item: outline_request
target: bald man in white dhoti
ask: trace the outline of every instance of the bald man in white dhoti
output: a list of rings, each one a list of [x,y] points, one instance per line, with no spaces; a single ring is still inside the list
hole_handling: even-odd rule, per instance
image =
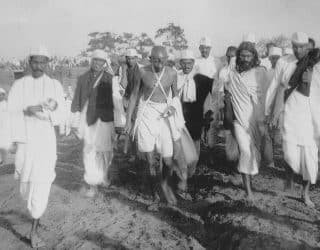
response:
[[[266,105],[266,114],[271,125],[280,125],[283,135],[283,149],[285,161],[290,167],[287,166],[287,181],[284,189],[292,189],[293,185],[293,172],[302,174],[304,182],[304,187],[302,195],[306,206],[315,207],[309,196],[309,191],[310,183],[314,184],[316,182],[318,169],[318,152],[316,136],[319,130],[319,124],[314,122],[319,120],[319,116],[316,111],[319,106],[319,66],[314,67],[314,76],[312,76],[312,68],[306,71],[303,79],[295,80],[296,70],[300,67],[305,59],[309,49],[308,44],[308,36],[304,33],[298,32],[293,34],[292,41],[294,55],[289,55],[282,58],[278,61],[275,71],[275,76],[267,92]],[[299,88],[309,84],[309,95]],[[292,87],[293,82],[298,82],[298,86]],[[311,76],[312,82],[310,88]]]
[[[61,135],[64,133],[65,115],[65,104],[62,85],[56,80],[52,79],[44,73],[49,61],[49,55],[47,51],[43,46],[38,49],[31,52],[29,60],[32,75],[28,75],[14,82],[9,94],[8,101],[8,109],[10,113],[12,141],[17,145],[17,149],[15,163],[15,176],[20,182],[20,191],[22,196],[27,202],[27,207],[33,219],[33,223],[30,235],[31,243],[32,247],[41,247],[45,245],[38,233],[39,220],[46,210],[51,186],[55,178],[55,168],[57,156],[56,147],[56,136],[54,126],[59,126]]]
[[[248,42],[243,42],[237,50],[236,65],[235,69],[231,69],[229,75],[228,83],[226,86],[226,97],[231,103],[233,110],[231,116],[227,113],[225,114],[228,120],[228,127],[231,128],[233,134],[239,146],[240,156],[239,154],[238,170],[242,175],[244,184],[249,200],[253,200],[253,196],[251,188],[251,176],[258,174],[261,156],[260,155],[260,150],[262,134],[260,127],[264,118],[262,110],[263,107],[261,87],[266,81],[266,71],[264,67],[260,67],[259,64],[258,54],[252,43]]]

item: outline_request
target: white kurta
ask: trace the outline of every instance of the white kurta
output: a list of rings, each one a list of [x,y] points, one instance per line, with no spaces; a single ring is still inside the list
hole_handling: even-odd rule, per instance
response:
[[[284,106],[283,131],[283,144],[284,156],[286,161],[296,173],[302,174],[304,180],[307,180],[314,184],[317,180],[318,166],[318,152],[320,124],[319,119],[320,119],[319,108],[320,100],[319,102],[320,92],[320,64],[318,64],[314,67],[309,97],[305,96],[298,91],[294,90],[287,100]]]
[[[50,187],[55,178],[55,167],[57,156],[56,147],[56,137],[54,127],[56,125],[63,127],[65,123],[65,104],[62,85],[56,80],[49,78],[46,74],[41,77],[36,79],[31,76],[26,76],[16,81],[13,85],[10,91],[8,101],[8,108],[10,113],[12,142],[18,142],[15,164],[15,177],[20,179],[20,190],[24,199],[28,200],[28,207],[31,214],[34,218],[39,218],[43,213],[47,205],[48,198]],[[46,102],[50,98],[55,100],[58,105],[56,110],[45,115],[46,119],[40,119],[37,117],[24,116],[23,110],[32,105],[38,105]]]
[[[231,70],[229,76],[229,83],[227,89],[230,93],[232,97],[232,104],[236,119],[235,124],[234,122],[236,139],[239,145],[240,157],[238,165],[238,169],[240,173],[254,175],[258,173],[261,156],[260,157],[261,134],[259,127],[261,125],[263,118],[261,94],[262,96],[261,87],[266,82],[266,70],[262,67],[257,67],[240,74],[235,70]]]
[[[288,83],[292,74],[296,68],[297,58],[293,55],[289,55],[280,58],[277,63],[275,69],[273,78],[269,86],[266,94],[265,107],[265,115],[269,116],[270,114],[272,117],[272,124],[276,127],[281,128],[283,122],[284,100],[284,92],[287,87],[288,89]]]

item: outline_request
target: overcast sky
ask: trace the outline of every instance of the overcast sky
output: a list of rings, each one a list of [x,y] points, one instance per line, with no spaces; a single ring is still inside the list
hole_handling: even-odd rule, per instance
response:
[[[1,34],[0,51],[0,56],[5,58],[16,57],[20,58],[26,55],[32,46],[38,44],[45,44],[50,50],[51,54],[61,56],[72,56],[77,54],[86,47],[88,40],[88,33],[95,31],[129,32],[136,33],[147,32],[153,39],[157,29],[172,21],[185,29],[185,34],[191,46],[195,47],[201,36],[208,35],[213,40],[213,50],[215,55],[222,55],[228,45],[238,45],[244,33],[254,32],[258,38],[275,36],[281,33],[290,36],[295,31],[303,31],[320,42],[320,32],[319,28],[320,20],[320,0],[160,0],[34,0],[0,0],[1,5],[0,14],[0,30]]]

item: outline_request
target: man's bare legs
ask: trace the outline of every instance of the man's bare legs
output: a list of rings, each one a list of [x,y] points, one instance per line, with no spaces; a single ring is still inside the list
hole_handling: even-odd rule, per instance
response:
[[[152,194],[153,201],[156,201],[157,197],[157,184],[158,182],[157,173],[154,162],[154,154],[153,152],[149,152],[147,153],[146,154],[147,162],[147,166],[149,171],[150,177],[149,175],[148,181],[149,187],[151,191],[151,196]]]
[[[240,174],[242,175],[243,183],[244,186],[246,191],[248,200],[251,200],[251,202],[254,198],[251,187],[251,176],[247,174]]]
[[[309,193],[310,187],[310,183],[311,185],[310,181],[304,181],[303,184],[303,192],[302,197],[304,202],[308,207],[315,208],[315,204],[311,201]]]
[[[287,192],[291,192],[293,191],[294,177],[294,173],[290,166],[285,162],[284,164],[286,173],[286,179],[284,183],[284,191]]]
[[[30,238],[32,248],[36,248],[45,247],[45,244],[41,238],[38,233],[38,230],[40,219],[33,219],[32,228],[31,227]]]
[[[167,157],[162,159],[165,165],[162,169],[161,180],[161,186],[164,194],[167,201],[170,205],[176,205],[177,203],[176,197],[175,196],[170,186],[169,181],[173,173],[173,162],[172,157]]]

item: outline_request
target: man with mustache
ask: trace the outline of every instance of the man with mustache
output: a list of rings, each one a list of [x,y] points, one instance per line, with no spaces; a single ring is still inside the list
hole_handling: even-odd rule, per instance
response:
[[[111,66],[107,63],[108,55],[102,50],[95,50],[92,54],[91,69],[79,77],[71,107],[72,113],[80,112],[80,128],[79,132],[80,138],[84,140],[83,159],[85,170],[84,179],[88,187],[85,195],[90,198],[96,195],[98,185],[104,185],[108,186],[110,183],[107,175],[109,167],[112,161],[113,155],[114,121],[112,90],[112,80],[113,76],[111,70],[106,69]]]
[[[275,68],[274,77],[267,92],[265,113],[268,121],[271,127],[281,129],[282,137],[282,145],[285,162],[287,179],[284,186],[285,190],[292,191],[294,173],[302,174],[303,180],[303,190],[302,197],[304,202],[307,206],[314,207],[314,203],[310,200],[309,190],[310,184],[315,184],[317,179],[318,165],[318,152],[317,143],[315,140],[316,134],[319,133],[319,117],[318,113],[319,107],[319,65],[304,72],[304,76],[300,83],[301,86],[308,86],[309,94],[304,93],[298,88],[291,88],[292,91],[290,95],[286,94],[291,86],[292,79],[297,69],[306,57],[310,49],[309,44],[309,37],[304,32],[297,32],[292,35],[292,46],[294,54],[285,56],[279,59]],[[316,121],[318,125],[314,126]]]
[[[260,127],[263,121],[262,103],[261,96],[261,88],[266,81],[266,71],[264,67],[260,67],[259,64],[258,54],[252,42],[242,42],[239,47],[236,54],[236,64],[235,68],[230,70],[227,81],[226,88],[226,100],[232,105],[233,113],[231,117],[229,113],[224,115],[228,118],[229,127],[239,146],[240,155],[239,153],[238,171],[241,173],[246,192],[249,200],[253,200],[253,196],[251,186],[251,176],[258,174],[259,166],[261,157],[260,154],[261,134]]]
[[[29,60],[31,74],[24,77],[14,82],[9,94],[8,101],[8,108],[11,119],[11,139],[17,147],[15,163],[15,178],[19,179],[20,183],[20,192],[22,196],[27,202],[27,208],[33,219],[30,235],[31,245],[36,248],[46,246],[38,233],[39,221],[46,209],[52,183],[56,177],[55,168],[57,156],[56,147],[56,136],[54,126],[59,126],[61,135],[65,133],[65,104],[62,86],[58,81],[50,78],[45,73],[49,60],[49,55],[46,48],[41,47],[30,53]]]

